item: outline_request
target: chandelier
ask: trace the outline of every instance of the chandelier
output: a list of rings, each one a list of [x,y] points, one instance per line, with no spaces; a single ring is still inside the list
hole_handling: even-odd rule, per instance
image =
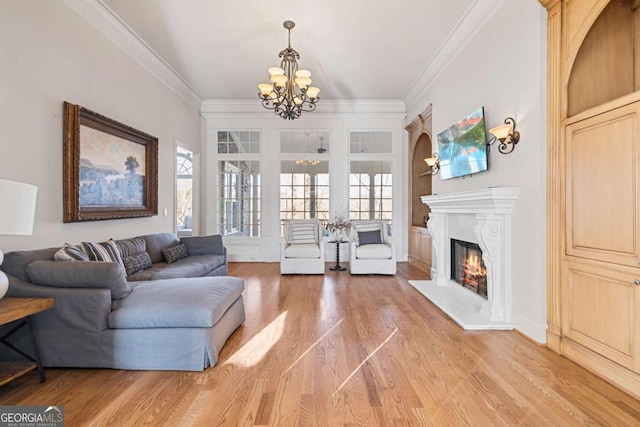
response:
[[[291,29],[295,28],[295,22],[287,20],[282,24],[288,31],[288,46],[278,54],[281,59],[280,67],[272,67],[268,69],[271,83],[262,83],[258,85],[259,91],[259,97],[262,101],[263,107],[273,110],[278,115],[284,119],[293,120],[299,118],[303,111],[311,111],[315,110],[318,99],[319,88],[311,86],[311,72],[307,70],[299,70],[297,62],[300,57],[299,53],[291,48],[290,41]]]

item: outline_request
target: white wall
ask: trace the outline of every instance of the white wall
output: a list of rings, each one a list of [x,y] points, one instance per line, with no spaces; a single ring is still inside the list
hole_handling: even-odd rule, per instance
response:
[[[173,230],[175,140],[198,151],[201,141],[199,108],[189,105],[90,25],[61,1],[37,0],[31,1],[5,1],[0,4],[0,145],[0,178],[28,182],[39,186],[34,236],[0,236],[0,248],[4,251],[60,245],[65,242],[76,243],[82,240],[94,240],[125,237],[147,233]],[[82,106],[159,138],[159,217],[62,224],[62,124],[63,100]],[[167,218],[162,215],[165,207],[168,211]]]
[[[520,196],[515,206],[513,221],[514,232],[513,241],[513,318],[516,328],[539,342],[545,342],[546,320],[546,70],[546,11],[538,2],[527,0],[510,0],[505,2],[432,83],[416,103],[408,107],[408,120],[412,119],[429,104],[433,104],[433,140],[436,147],[436,135],[480,106],[484,106],[487,130],[501,123],[508,116],[514,117],[522,137],[513,154],[499,154],[496,143],[489,155],[489,171],[469,177],[442,181],[436,177],[433,182],[433,194],[439,194],[486,188],[493,186],[512,186],[520,188]]]

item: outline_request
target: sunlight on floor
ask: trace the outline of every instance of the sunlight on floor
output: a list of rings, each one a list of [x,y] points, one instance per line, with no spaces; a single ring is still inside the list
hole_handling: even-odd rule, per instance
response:
[[[270,323],[251,339],[241,348],[226,360],[223,366],[229,364],[236,365],[240,367],[247,368],[254,366],[260,362],[264,357],[282,337],[287,315],[286,310]]]
[[[366,358],[360,363],[344,381],[335,391],[332,395],[333,398],[350,380],[365,363],[372,357],[385,345],[397,334],[398,328],[396,327],[392,333]]]
[[[342,318],[338,323],[331,328],[317,340],[301,355],[284,371],[283,375],[285,374],[292,368],[307,354],[315,347],[317,346],[319,342],[323,339],[329,334],[343,322],[344,318]]]

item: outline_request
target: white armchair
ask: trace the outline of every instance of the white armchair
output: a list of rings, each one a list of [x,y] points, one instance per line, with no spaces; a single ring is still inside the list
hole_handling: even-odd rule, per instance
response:
[[[324,274],[325,270],[325,252],[324,243],[322,237],[322,226],[319,220],[312,219],[310,220],[287,220],[285,224],[285,230],[281,245],[280,268],[281,274]]]
[[[396,274],[396,251],[395,244],[388,237],[388,226],[386,222],[381,220],[371,220],[367,221],[351,221],[350,241],[349,268],[351,274],[384,274],[391,275]]]

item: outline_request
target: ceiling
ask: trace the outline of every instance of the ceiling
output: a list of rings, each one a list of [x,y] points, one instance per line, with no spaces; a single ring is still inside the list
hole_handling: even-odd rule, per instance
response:
[[[204,99],[257,99],[257,84],[267,80],[267,67],[279,65],[278,53],[287,46],[287,32],[281,24],[286,20],[295,20],[296,26],[292,31],[291,46],[300,53],[299,67],[312,71],[313,86],[319,86],[321,99],[351,100],[364,99],[403,100],[435,55],[476,0],[405,0],[399,1],[363,0],[278,0],[274,1],[254,0],[231,1],[227,0],[101,0],[163,59]]]

